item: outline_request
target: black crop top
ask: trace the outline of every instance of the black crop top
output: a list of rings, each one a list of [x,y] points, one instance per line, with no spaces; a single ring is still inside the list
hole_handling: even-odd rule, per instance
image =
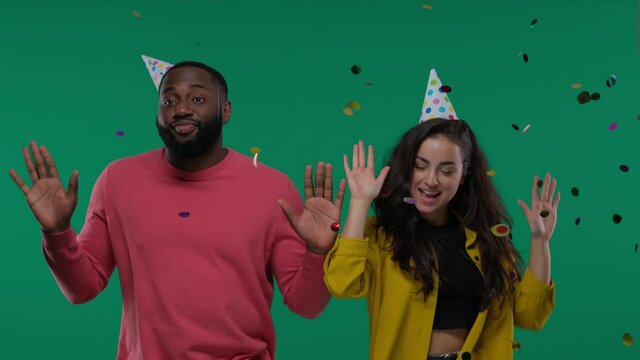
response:
[[[424,236],[429,238],[437,254],[440,280],[433,329],[439,330],[452,329],[471,329],[479,311],[481,296],[483,288],[483,275],[469,257],[465,248],[466,237],[464,227],[457,221],[441,226],[432,226],[423,221],[419,230]]]

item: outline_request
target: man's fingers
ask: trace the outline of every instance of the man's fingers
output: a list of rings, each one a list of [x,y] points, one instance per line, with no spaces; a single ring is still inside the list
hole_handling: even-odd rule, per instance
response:
[[[335,205],[341,210],[342,208],[343,200],[347,183],[345,179],[342,179],[339,184],[337,196],[336,195]]]
[[[51,177],[57,178],[59,177],[56,165],[55,164],[51,155],[48,150],[45,146],[41,146],[40,149],[41,152],[48,170]]]
[[[36,170],[30,155],[27,147],[23,147],[22,151],[25,164],[26,167],[29,174],[29,176],[33,184],[38,181],[39,178]]]
[[[278,199],[278,203],[284,212],[288,220],[295,230],[295,226],[297,217],[293,208],[289,203],[282,199]]]
[[[39,177],[40,178],[44,178],[48,177],[47,173],[41,153],[35,141],[34,141],[32,142],[31,143],[31,150],[35,161],[35,165],[37,173]]]
[[[332,169],[332,164],[328,163],[326,165],[326,169],[324,179],[324,189],[323,194],[325,199],[332,201],[333,186]]]
[[[17,173],[12,169],[8,172],[10,176],[23,193],[26,197],[30,189],[22,180]]]
[[[313,191],[312,172],[312,168],[309,164],[305,167],[304,180],[304,190],[305,200],[313,197]]]
[[[78,192],[78,183],[79,173],[76,169],[72,174],[69,181],[67,193],[71,195],[74,200],[77,200]]]
[[[316,182],[315,187],[315,192],[314,196],[317,197],[325,197],[323,196],[324,188],[324,183],[325,177],[324,179],[325,171],[325,165],[322,161],[317,163],[315,181]]]

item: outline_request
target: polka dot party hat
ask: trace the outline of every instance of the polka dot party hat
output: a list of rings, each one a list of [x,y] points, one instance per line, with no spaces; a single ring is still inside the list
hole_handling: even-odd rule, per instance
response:
[[[174,65],[145,55],[142,55],[142,58],[147,68],[157,90],[159,88],[160,82],[165,73]]]
[[[443,118],[453,120],[457,119],[457,116],[448,96],[448,91],[450,91],[447,86],[443,86],[435,70],[436,69],[431,69],[420,119],[420,123],[429,120],[436,118]]]

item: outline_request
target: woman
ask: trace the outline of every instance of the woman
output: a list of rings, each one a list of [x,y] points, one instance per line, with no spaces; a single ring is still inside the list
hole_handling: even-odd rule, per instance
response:
[[[509,235],[496,232],[496,224],[511,226],[511,220],[487,175],[487,161],[467,123],[461,120],[434,119],[421,123],[405,133],[393,152],[387,166],[375,178],[373,148],[369,146],[367,160],[363,143],[354,145],[351,169],[345,154],[344,164],[351,196],[348,215],[341,234],[325,260],[325,282],[333,296],[347,298],[367,297],[370,320],[370,359],[391,359],[512,359],[513,326],[540,330],[554,307],[554,286],[550,279],[550,260],[549,241],[554,231],[560,194],[555,194],[556,181],[547,173],[542,189],[538,185],[538,176],[534,177],[531,208],[518,200],[531,229],[531,251],[528,269],[521,271],[522,260],[512,243]],[[367,218],[367,211],[373,203],[377,217]]]

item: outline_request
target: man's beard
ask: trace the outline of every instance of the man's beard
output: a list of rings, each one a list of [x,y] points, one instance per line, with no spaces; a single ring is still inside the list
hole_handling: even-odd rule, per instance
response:
[[[160,125],[156,118],[156,126],[159,134],[170,154],[182,159],[193,159],[198,157],[217,142],[221,134],[222,128],[222,122],[216,116],[198,123],[195,138],[182,142],[177,141],[174,133],[170,128],[166,128]]]

